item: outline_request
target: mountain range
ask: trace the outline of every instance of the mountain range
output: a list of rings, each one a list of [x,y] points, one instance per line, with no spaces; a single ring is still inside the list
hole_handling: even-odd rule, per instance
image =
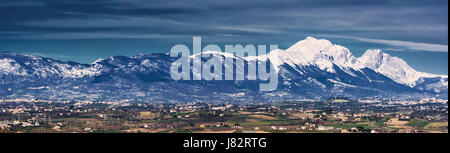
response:
[[[448,99],[448,76],[425,73],[416,71],[400,58],[391,56],[379,50],[368,50],[360,57],[355,57],[348,48],[334,44],[327,40],[308,37],[285,50],[273,50],[266,55],[242,57],[238,57],[221,52],[210,51],[202,53],[214,56],[241,58],[245,61],[245,67],[251,60],[262,60],[269,61],[278,73],[278,87],[275,91],[263,92],[258,90],[260,81],[245,80],[213,81],[198,81],[190,80],[176,81],[171,79],[170,74],[171,63],[178,59],[162,53],[150,54],[141,54],[132,57],[120,56],[115,56],[105,59],[100,59],[91,64],[84,64],[68,61],[61,61],[49,58],[17,53],[0,53],[0,97],[7,99],[17,99],[76,100],[117,101],[168,102],[191,102],[195,101],[210,102],[270,102],[289,101],[303,99],[325,99],[337,96],[342,96],[357,99],[378,99],[382,98],[403,99],[414,99],[434,97]]]

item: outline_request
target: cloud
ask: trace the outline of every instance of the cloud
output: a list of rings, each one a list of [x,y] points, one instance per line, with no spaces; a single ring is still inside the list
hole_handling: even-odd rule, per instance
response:
[[[399,47],[403,47],[408,49],[411,50],[429,51],[434,52],[448,52],[448,45],[435,44],[427,43],[421,43],[405,41],[395,40],[374,39],[365,38],[348,36],[332,35],[318,35],[320,36],[332,38],[336,38],[351,39],[363,42],[368,42],[373,43],[382,44]]]
[[[387,1],[383,0],[273,0],[248,1],[238,0],[217,1],[205,0],[188,1],[182,0],[112,0],[98,0],[94,1],[78,0],[2,0],[0,4],[0,49],[7,50],[18,48],[25,48],[31,50],[44,48],[49,53],[59,51],[50,49],[60,47],[64,50],[96,50],[85,54],[95,59],[100,55],[104,57],[111,56],[111,50],[118,48],[129,51],[144,48],[151,50],[167,50],[167,44],[178,42],[190,42],[193,35],[201,36],[211,42],[228,43],[253,44],[257,43],[278,44],[283,48],[287,47],[309,35],[316,36],[320,34],[356,37],[345,37],[349,43],[359,45],[365,42],[375,45],[381,44],[387,49],[394,51],[422,51],[448,53],[448,18],[448,0],[391,0]],[[435,57],[427,55],[434,60],[448,62],[448,57]],[[66,40],[74,40],[88,45],[78,45]],[[146,41],[154,44],[143,47],[139,45]],[[79,55],[68,57],[75,59]],[[124,44],[117,44],[117,39]],[[417,52],[418,57],[424,55]],[[350,45],[346,47],[356,47]],[[68,47],[72,45],[77,47]]]
[[[161,24],[168,24],[174,22],[165,21],[158,19],[151,18],[129,17],[120,17],[118,16],[114,18],[109,18],[95,17],[79,19],[79,18],[56,19],[52,19],[40,21],[31,21],[25,22],[21,25],[38,27],[63,28],[99,28],[120,27],[131,27],[129,28],[138,27],[149,27],[155,25],[156,23]]]
[[[284,0],[274,1],[268,0],[255,2],[238,0],[220,1],[201,0],[197,3],[173,0],[157,0],[151,3],[144,0],[110,0],[86,1],[68,0],[64,1],[29,0],[27,1],[46,5],[41,8],[20,8],[15,7],[0,9],[0,18],[3,22],[0,28],[0,39],[19,38],[27,39],[27,36],[19,31],[33,33],[30,37],[37,37],[41,34],[46,37],[64,37],[63,34],[67,34],[66,38],[78,39],[77,35],[84,38],[106,38],[124,36],[124,38],[147,37],[155,36],[141,36],[146,34],[153,35],[188,35],[217,36],[221,34],[237,36],[233,41],[257,41],[265,39],[275,43],[289,43],[300,39],[308,35],[325,34],[358,36],[365,37],[375,35],[384,39],[401,40],[405,38],[413,38],[420,42],[444,43],[448,42],[448,12],[447,1],[389,1],[369,0],[365,1],[345,0],[305,0],[301,1],[291,0]],[[402,42],[383,42],[371,40],[373,42],[404,46],[415,46],[412,48],[420,48],[425,44],[406,44]],[[421,50],[443,50],[441,46],[431,46],[426,45]],[[15,3],[11,0],[1,4]]]
[[[15,1],[13,2],[2,2],[0,5],[0,7],[22,7],[27,6],[38,7],[45,6],[46,4],[42,2],[32,1],[23,1],[19,2]]]
[[[58,33],[64,32],[79,33],[94,33],[107,31],[125,33],[130,31],[134,32],[162,34],[185,34],[209,36],[225,33],[241,36],[265,35],[269,37],[277,34],[282,41],[289,40],[293,37],[302,38],[303,34],[312,35],[322,33],[341,35],[356,33],[365,33],[362,35],[381,34],[383,38],[413,37],[423,41],[436,40],[440,43],[447,41],[448,22],[447,16],[448,8],[441,4],[447,2],[388,2],[376,0],[359,1],[349,0],[305,0],[301,1],[289,0],[273,1],[269,0],[256,2],[239,0],[219,1],[201,0],[197,3],[173,0],[157,0],[151,3],[144,0],[116,0],[82,1],[73,0],[59,1],[34,0],[33,2],[46,4],[41,8],[29,8],[23,9],[12,8],[0,9],[0,18],[3,22],[0,31],[30,31],[39,32],[44,31]],[[258,36],[255,40],[263,38]]]
[[[191,35],[175,34],[166,34],[144,33],[136,33],[128,32],[130,33],[112,32],[64,32],[56,33],[52,32],[48,33],[44,32],[40,32],[38,33],[34,32],[32,33],[21,33],[21,35],[16,35],[8,37],[8,38],[13,39],[29,39],[33,40],[52,39],[166,39],[185,38],[189,38],[193,36]]]
[[[239,31],[244,32],[261,33],[284,33],[284,31],[273,29],[264,28],[250,27],[246,27],[230,26],[216,26],[217,29],[226,30]]]

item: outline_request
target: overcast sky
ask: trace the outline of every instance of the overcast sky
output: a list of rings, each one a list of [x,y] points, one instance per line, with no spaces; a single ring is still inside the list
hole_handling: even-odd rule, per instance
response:
[[[168,52],[173,45],[181,43],[186,44],[192,43],[192,36],[201,36],[204,43],[227,44],[277,44],[284,49],[308,36],[327,39],[334,43],[348,47],[356,57],[361,56],[364,50],[378,48],[392,55],[402,58],[417,70],[427,72],[439,74],[448,74],[448,1],[424,0],[310,0],[269,0],[265,1],[227,0],[220,1],[206,0],[186,0],[182,1],[172,0],[96,0],[32,0],[28,1],[8,0],[3,0],[0,4],[0,52],[19,52],[85,63],[90,63],[97,59],[117,55],[131,56],[140,53]]]

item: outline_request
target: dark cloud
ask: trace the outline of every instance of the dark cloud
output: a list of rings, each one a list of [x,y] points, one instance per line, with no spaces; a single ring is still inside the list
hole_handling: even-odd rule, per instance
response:
[[[62,28],[67,32],[73,33],[78,32],[87,33],[94,29],[111,33],[118,32],[123,33],[138,28],[142,32],[150,34],[168,34],[175,35],[179,33],[199,33],[208,35],[229,34],[237,35],[266,34],[278,34],[290,32],[293,37],[297,33],[324,34],[349,33],[347,32],[360,33],[367,37],[385,37],[377,35],[379,31],[386,31],[394,35],[385,36],[399,38],[406,36],[414,36],[410,33],[421,33],[413,38],[424,42],[431,37],[441,39],[438,43],[446,43],[448,35],[444,34],[447,30],[448,21],[447,17],[448,7],[447,1],[408,1],[386,0],[313,0],[249,1],[235,0],[221,1],[199,0],[195,1],[139,0],[102,0],[98,1],[78,0],[60,1],[38,0],[36,1],[7,1],[0,5],[0,17],[3,23],[0,27],[0,31],[18,32],[17,31],[46,32],[59,32]],[[368,35],[374,30],[376,34]],[[87,29],[81,32],[80,29]],[[7,35],[0,35],[1,38]],[[23,38],[27,36],[17,36]]]
[[[286,47],[308,36],[344,36],[362,38],[443,45],[448,45],[448,0],[296,0],[260,0],[256,1],[234,0],[219,1],[207,0],[68,0],[61,1],[53,0],[3,0],[0,4],[0,40],[5,40],[18,42],[32,40],[43,40],[41,45],[45,46],[53,40],[86,40],[90,43],[103,42],[107,39],[121,39],[125,42],[137,39],[159,40],[169,42],[189,42],[192,35],[202,36],[213,42],[252,43],[263,43],[280,44],[280,48]],[[346,43],[348,39],[329,38]],[[97,46],[96,49],[101,51],[102,46]],[[162,46],[153,46],[158,49]]]

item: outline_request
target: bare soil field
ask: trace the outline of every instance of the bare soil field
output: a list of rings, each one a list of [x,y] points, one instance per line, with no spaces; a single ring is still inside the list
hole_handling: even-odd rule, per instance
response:
[[[276,120],[277,118],[266,115],[249,115],[249,117],[257,118],[267,120]]]

